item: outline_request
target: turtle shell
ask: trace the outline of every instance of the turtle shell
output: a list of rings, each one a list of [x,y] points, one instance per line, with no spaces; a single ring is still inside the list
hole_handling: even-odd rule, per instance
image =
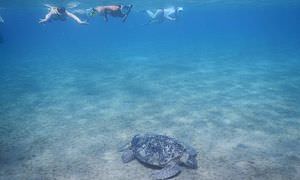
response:
[[[143,135],[138,135],[134,136],[131,143],[131,147],[134,153],[135,158],[144,163],[150,165],[161,167],[163,167],[173,160],[178,160],[183,154],[185,150],[185,149],[184,145],[175,139],[167,136],[150,134],[147,134]]]

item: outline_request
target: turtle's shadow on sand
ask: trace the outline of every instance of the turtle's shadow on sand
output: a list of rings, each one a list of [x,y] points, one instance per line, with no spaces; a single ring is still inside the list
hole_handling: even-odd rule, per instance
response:
[[[154,170],[160,170],[163,168],[160,167],[148,164],[145,163],[137,159],[133,159],[135,160],[141,165],[149,169]]]
[[[147,164],[137,159],[133,159],[138,162],[138,163],[146,168],[150,169],[154,171],[157,170],[155,171],[160,170],[164,168],[156,166],[148,164]],[[171,177],[167,178],[167,179],[171,179],[176,177],[180,175],[182,173],[180,172],[175,175]],[[191,169],[185,165],[186,164],[180,163],[179,164],[181,167]],[[149,175],[150,177],[150,174]]]

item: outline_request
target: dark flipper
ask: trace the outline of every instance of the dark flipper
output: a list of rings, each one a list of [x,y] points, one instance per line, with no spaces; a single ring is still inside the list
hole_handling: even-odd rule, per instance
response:
[[[135,160],[134,154],[132,150],[127,150],[125,151],[124,151],[122,155],[122,159],[123,163],[127,163],[133,160],[134,158]]]
[[[124,16],[122,20],[122,22],[125,22],[127,19],[130,13],[133,6],[134,5],[128,5],[127,8],[128,8],[127,12]]]
[[[181,170],[180,166],[178,166],[175,162],[171,162],[171,163],[162,169],[160,170],[154,171],[151,175],[151,176],[153,179],[160,180],[170,178],[176,176],[179,172],[180,174]]]

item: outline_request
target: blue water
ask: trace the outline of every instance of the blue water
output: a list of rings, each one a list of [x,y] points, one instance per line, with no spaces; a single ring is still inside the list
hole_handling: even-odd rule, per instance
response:
[[[115,180],[148,179],[153,169],[143,166],[137,161],[127,164],[122,164],[118,148],[136,134],[150,132],[168,135],[184,141],[194,147],[199,153],[197,157],[199,169],[185,169],[173,179],[194,179],[245,179],[296,180],[300,175],[300,6],[295,4],[239,5],[214,5],[194,7],[186,3],[184,14],[177,22],[169,22],[147,26],[142,25],[148,20],[141,10],[133,10],[126,23],[121,23],[119,19],[112,19],[106,24],[101,17],[91,18],[89,26],[79,26],[71,20],[40,25],[37,21],[46,14],[46,9],[36,7],[32,8],[11,7],[0,11],[5,23],[0,26],[0,179],[111,179]]]

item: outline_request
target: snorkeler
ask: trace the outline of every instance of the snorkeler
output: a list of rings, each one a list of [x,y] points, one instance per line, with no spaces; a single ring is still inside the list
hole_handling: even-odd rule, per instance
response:
[[[47,10],[49,10],[48,14],[44,17],[46,18],[40,20],[39,23],[43,23],[50,22],[52,20],[58,20],[65,21],[67,17],[69,17],[76,21],[79,24],[88,24],[86,21],[82,21],[82,20],[72,13],[68,11],[63,7],[56,7],[48,5],[44,5],[50,9]]]
[[[169,7],[171,8],[161,9],[157,9],[154,14],[152,11],[148,10],[146,12],[150,18],[151,18],[147,24],[157,23],[161,23],[165,21],[166,20],[174,21],[177,20],[177,19],[182,11],[183,11],[183,7]]]
[[[90,16],[94,16],[98,14],[104,17],[104,19],[107,23],[108,19],[108,15],[112,16],[113,17],[117,17],[122,18],[122,22],[124,22],[127,20],[128,16],[130,13],[133,6],[134,5],[113,5],[109,6],[98,6],[94,8],[91,9],[89,13]]]

